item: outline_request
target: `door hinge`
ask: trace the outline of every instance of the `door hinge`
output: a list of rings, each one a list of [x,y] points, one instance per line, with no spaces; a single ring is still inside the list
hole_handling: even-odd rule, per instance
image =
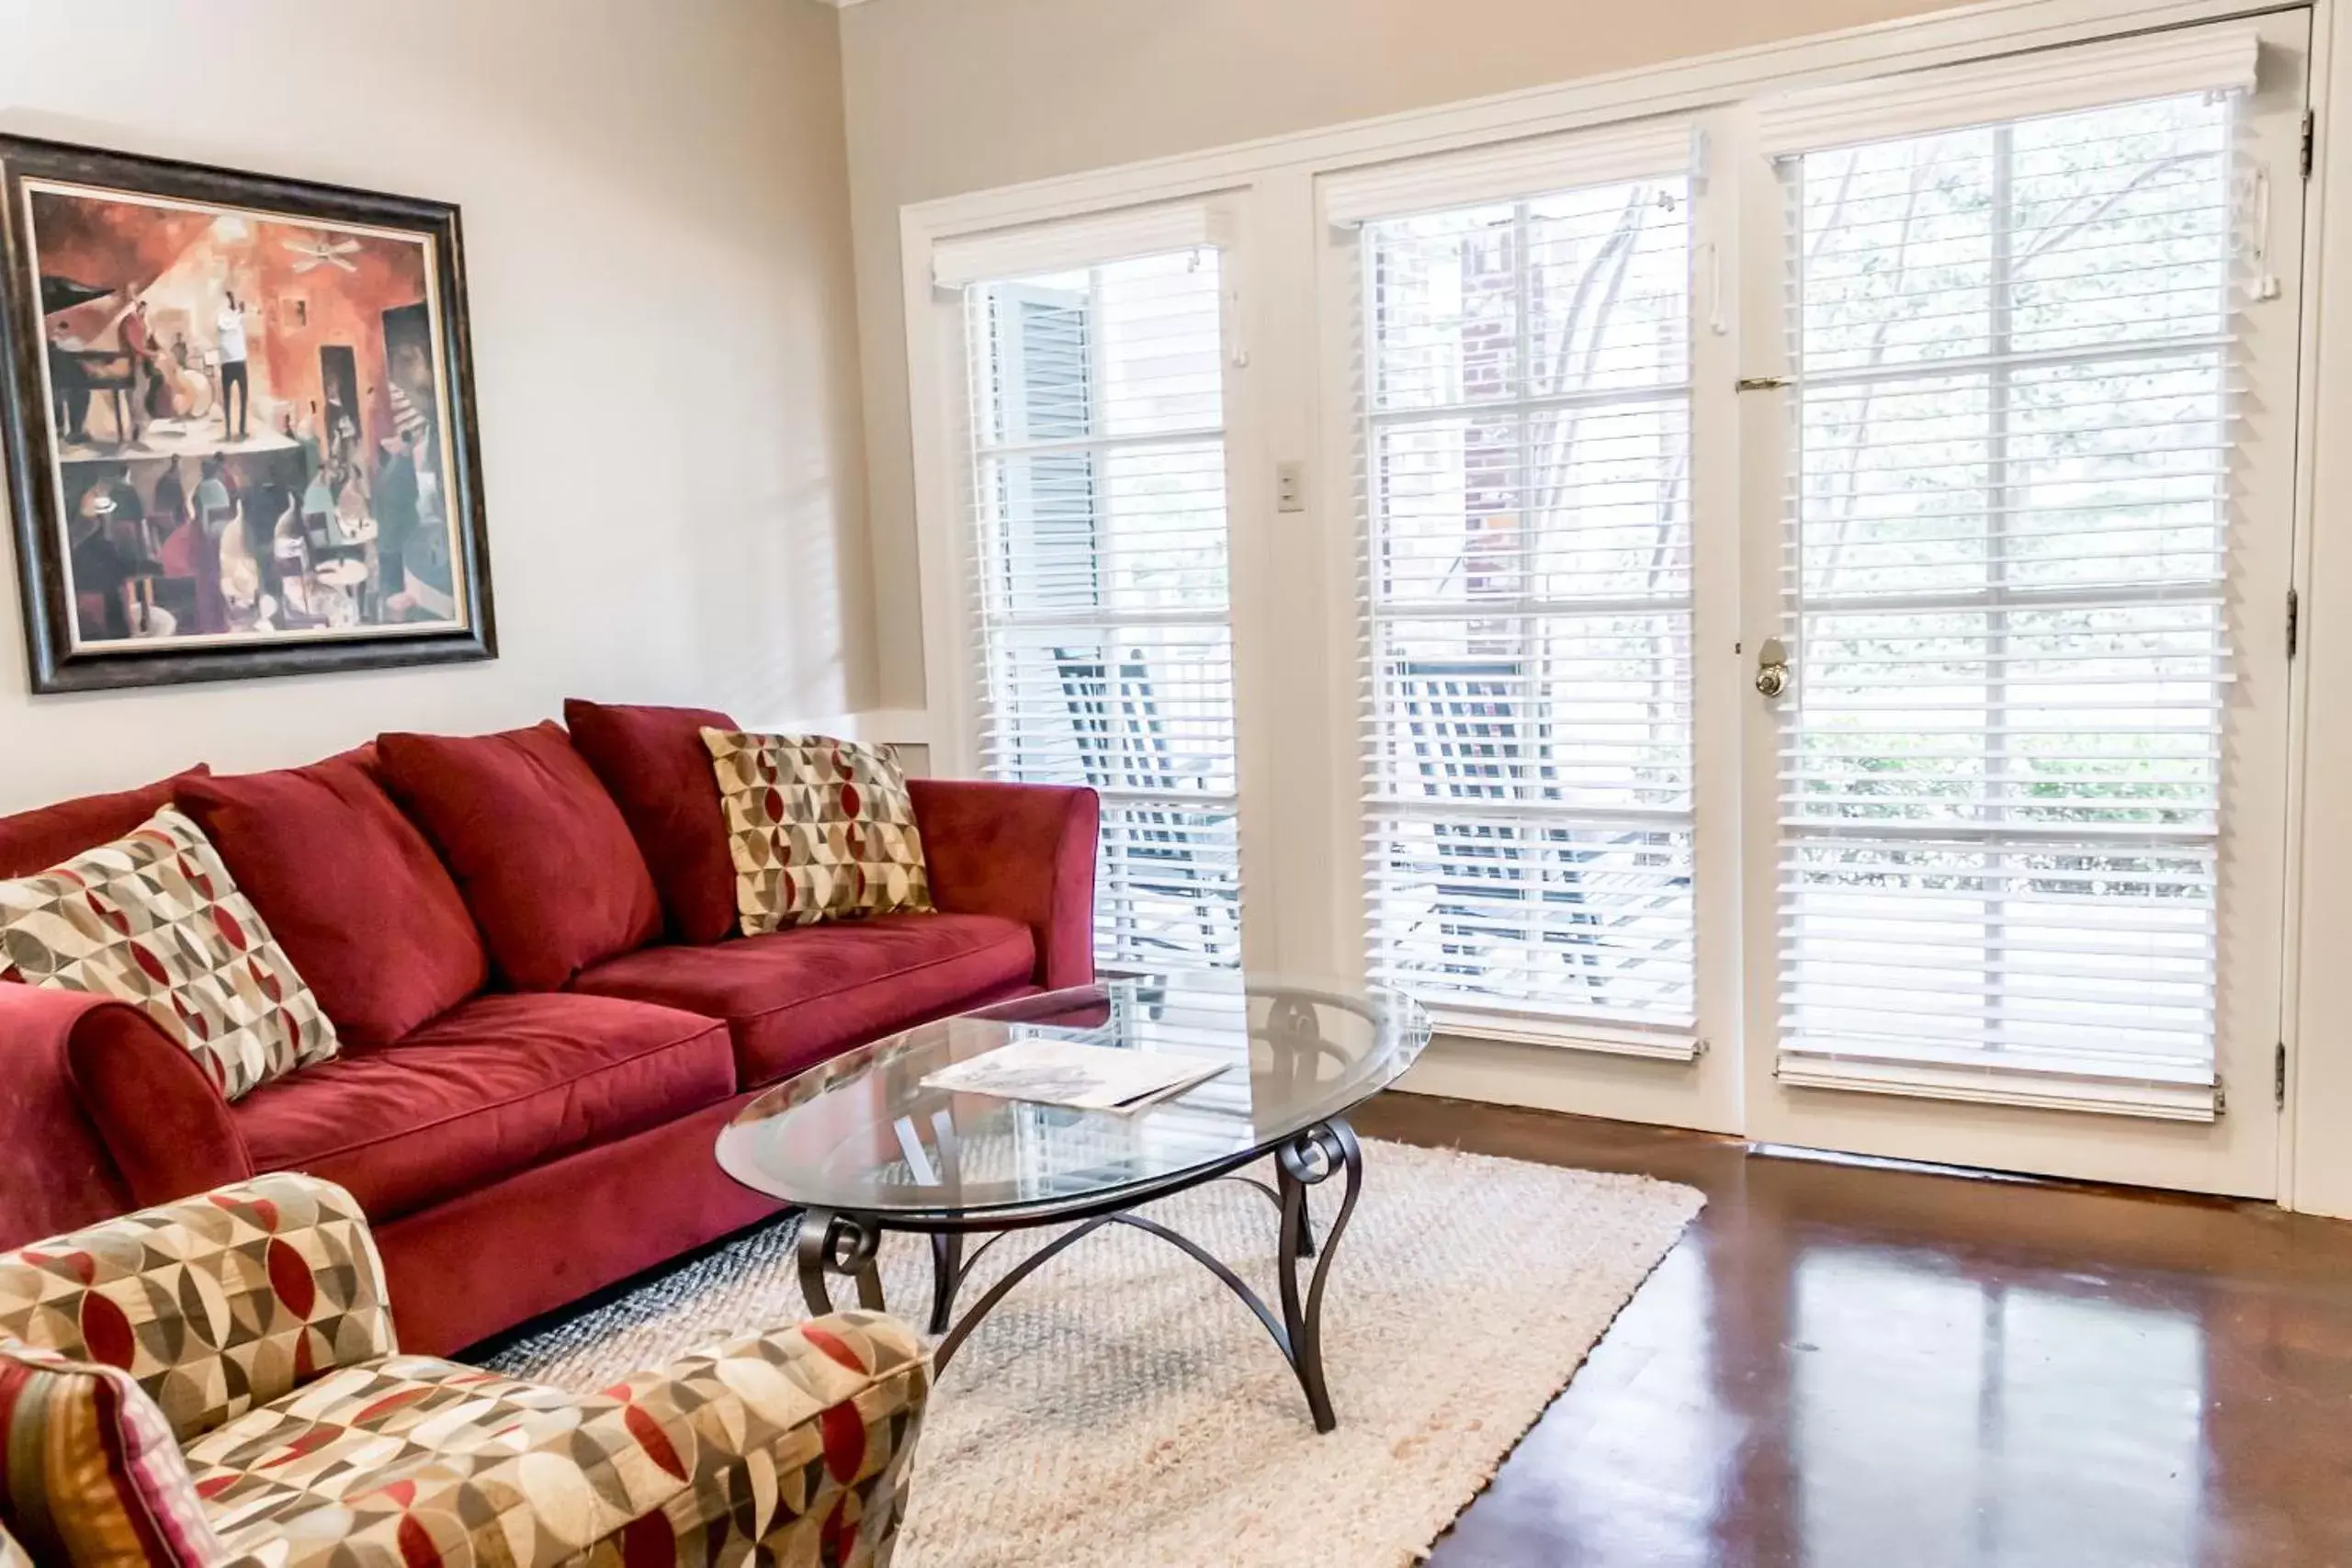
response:
[[[2281,1042],[2277,1044],[2274,1061],[2274,1102],[2276,1109],[2282,1111],[2286,1108],[2287,1093],[2287,1046]]]
[[[2300,152],[2300,174],[2307,181],[2312,174],[2315,152],[2315,112],[2306,108],[2301,120]]]
[[[2291,660],[2298,656],[2300,638],[2300,594],[2297,589],[2291,587],[2288,590],[2286,612],[2286,644],[2287,657]]]

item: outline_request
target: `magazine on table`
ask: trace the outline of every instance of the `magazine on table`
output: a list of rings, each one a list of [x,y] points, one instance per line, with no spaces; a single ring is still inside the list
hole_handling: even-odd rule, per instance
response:
[[[1195,1057],[1114,1048],[1061,1038],[1038,1036],[1020,1039],[924,1077],[923,1085],[933,1089],[1090,1110],[1130,1113],[1181,1093],[1217,1075],[1231,1064]]]

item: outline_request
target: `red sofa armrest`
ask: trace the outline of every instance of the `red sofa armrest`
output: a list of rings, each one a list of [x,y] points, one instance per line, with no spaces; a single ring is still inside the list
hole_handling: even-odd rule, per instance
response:
[[[252,1159],[222,1093],[191,1055],[135,1006],[13,985],[0,988],[82,1005],[62,1036],[65,1067],[78,1109],[96,1130],[134,1205],[141,1207],[180,1199],[255,1175]]]
[[[908,784],[922,838],[933,902],[943,911],[1000,915],[1029,924],[1036,941],[1036,984],[1051,990],[1090,985],[1093,978],[1093,903],[1100,806],[1093,789],[958,780],[913,779]]]
[[[13,1248],[121,1213],[133,1206],[128,1186],[74,1091],[70,1070],[69,1040],[79,1026],[109,1009],[132,1010],[88,996],[0,982],[0,1248]]]

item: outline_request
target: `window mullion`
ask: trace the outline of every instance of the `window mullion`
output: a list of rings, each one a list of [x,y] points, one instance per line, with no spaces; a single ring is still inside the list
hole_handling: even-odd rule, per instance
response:
[[[1986,719],[1984,794],[1980,815],[1990,827],[2006,826],[2008,788],[2008,615],[2005,601],[2010,487],[2009,447],[2013,370],[2007,359],[2014,346],[2014,130],[2005,124],[1993,132],[1988,404],[1987,514],[1984,531],[1985,569],[1992,603],[1986,616]],[[1984,941],[1985,998],[1984,1025],[1985,1048],[1996,1053],[2005,1049],[2007,1021],[2007,933],[2010,855],[1998,840],[1985,850],[1986,902]]]
[[[1535,364],[1541,347],[1535,333],[1529,207],[1524,201],[1513,205],[1511,236],[1514,336],[1512,409],[1515,542],[1519,553],[1511,572],[1515,595],[1522,604],[1533,594],[1533,565],[1542,559],[1540,532],[1546,523],[1534,443],[1534,420],[1526,404],[1536,389]],[[1512,727],[1528,737],[1510,764],[1524,770],[1532,764],[1539,776],[1553,771],[1553,734],[1536,661],[1539,657],[1535,618],[1522,614],[1512,620],[1521,686]],[[1526,892],[1532,902],[1521,931],[1529,953],[1541,953],[1545,937],[1545,886],[1548,879],[1541,829],[1520,819],[1511,828],[1515,854],[1525,858],[1532,886]],[[1520,797],[1528,784],[1522,780],[1511,796]]]

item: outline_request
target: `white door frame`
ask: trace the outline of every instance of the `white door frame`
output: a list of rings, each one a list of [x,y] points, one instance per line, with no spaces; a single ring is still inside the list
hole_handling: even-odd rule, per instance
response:
[[[910,205],[899,223],[930,728],[942,773],[969,771],[963,730],[957,428],[961,387],[943,355],[928,258],[936,240],[1173,197],[1227,191],[1249,213],[1243,276],[1254,383],[1233,407],[1253,411],[1256,474],[1234,454],[1236,608],[1279,625],[1283,690],[1241,699],[1245,747],[1256,732],[1260,762],[1244,762],[1245,875],[1250,916],[1284,967],[1343,973],[1361,962],[1351,908],[1361,900],[1354,741],[1354,696],[1353,513],[1347,453],[1334,450],[1324,367],[1334,323],[1319,315],[1332,290],[1315,288],[1329,236],[1311,209],[1317,174],[1657,112],[1713,110],[1771,91],[2275,9],[2256,0],[1996,0],[1966,9],[1731,51],[1381,118]],[[2352,518],[2352,449],[2305,439],[2299,453],[2298,580],[2303,597],[2304,655],[2294,670],[2298,781],[2290,813],[2289,1117],[2279,1138],[2278,1192],[2295,1206],[2352,1215],[2352,1142],[2328,1134],[2352,1121],[2352,969],[2333,933],[2352,928],[2352,819],[2323,809],[2305,833],[2301,802],[2352,768],[2352,715],[2308,701],[2316,681],[2352,682],[2352,634],[2330,635],[2337,606],[2352,611],[2352,521],[2316,539],[2311,518]],[[2352,245],[2325,246],[2327,208],[2352,213],[2352,158],[2332,158],[2327,119],[2340,83],[2352,92],[2352,39],[2335,24],[2339,0],[2313,0],[2312,102],[2323,128],[2306,210],[2301,421],[2307,437],[2352,400],[2352,308],[2324,311],[2322,299],[2352,298]],[[1435,1050],[1408,1087],[1593,1113],[1645,1117],[1644,1064],[1538,1047],[1500,1045]],[[1304,462],[1308,512],[1249,517],[1281,461]],[[1746,1116],[1746,1085],[1728,1100],[1725,1125]],[[1745,1055],[1743,1041],[1715,1041],[1715,1053]]]

